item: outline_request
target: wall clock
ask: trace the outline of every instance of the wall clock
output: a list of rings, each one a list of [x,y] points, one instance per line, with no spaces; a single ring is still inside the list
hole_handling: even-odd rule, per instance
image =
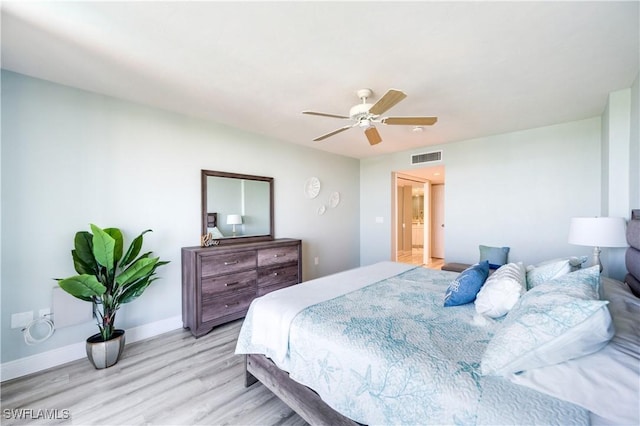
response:
[[[321,185],[319,179],[316,177],[311,177],[306,180],[304,187],[304,193],[307,198],[312,199],[317,197],[320,191]]]

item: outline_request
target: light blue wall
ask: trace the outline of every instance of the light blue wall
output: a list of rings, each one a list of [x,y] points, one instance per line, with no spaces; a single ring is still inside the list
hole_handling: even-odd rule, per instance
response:
[[[590,253],[587,247],[572,246],[567,243],[569,221],[572,216],[598,215],[600,211],[600,117],[590,119],[431,147],[428,150],[443,149],[443,161],[446,171],[445,194],[445,256],[447,261],[474,262],[479,258],[478,244],[511,246],[510,260],[533,263],[559,256]],[[391,172],[410,169],[409,159],[412,152],[403,152],[361,161],[360,179],[361,183],[361,261],[363,265],[390,258],[391,254]],[[375,216],[384,217],[384,224],[375,223]]]
[[[218,124],[195,119],[3,71],[2,78],[1,182],[2,186],[1,333],[1,362],[5,362],[79,342],[98,330],[92,323],[57,330],[50,340],[35,346],[25,346],[20,329],[10,329],[11,313],[37,310],[51,306],[52,278],[74,274],[70,254],[74,232],[88,229],[90,221],[102,227],[120,226],[128,239],[148,227],[155,232],[145,235],[145,247],[171,263],[160,271],[161,279],[153,284],[144,295],[118,312],[117,327],[129,328],[181,315],[180,247],[199,245],[201,227],[200,210],[200,170],[205,169],[275,177],[275,237],[293,237],[303,239],[303,268],[305,280],[359,266],[359,164],[357,160],[278,141]],[[317,176],[323,184],[319,197],[314,201],[304,198],[304,182],[310,176]],[[319,205],[327,200],[333,190],[341,193],[341,203],[321,216],[316,213]]]

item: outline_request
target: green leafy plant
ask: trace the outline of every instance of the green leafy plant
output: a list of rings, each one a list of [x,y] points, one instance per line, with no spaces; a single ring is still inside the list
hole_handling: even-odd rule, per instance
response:
[[[133,240],[128,249],[123,256],[124,238],[119,228],[108,228],[102,229],[92,224],[90,226],[93,233],[82,231],[76,233],[72,253],[74,267],[78,275],[63,279],[57,279],[59,286],[68,293],[77,298],[94,303],[94,312],[103,341],[111,339],[114,331],[115,316],[121,305],[130,302],[140,296],[152,282],[156,280],[155,274],[157,268],[170,262],[161,260],[157,257],[153,258],[150,251],[139,256],[143,243],[143,235],[151,230],[146,230]]]

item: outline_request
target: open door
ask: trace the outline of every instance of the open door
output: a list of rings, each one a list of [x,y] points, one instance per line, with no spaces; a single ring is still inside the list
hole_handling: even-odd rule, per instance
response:
[[[430,208],[429,204],[430,194],[430,184],[427,180],[393,172],[392,177],[392,201],[393,205],[392,212],[392,260],[400,262],[421,265],[426,264],[431,256],[429,251],[431,228],[428,221]]]
[[[424,212],[423,219],[423,264],[425,265],[429,264],[432,256],[431,238],[432,232],[432,225],[433,217],[430,213],[432,209],[432,183],[429,181],[423,183],[423,194],[424,194],[422,206]]]
[[[431,185],[431,192],[432,199],[431,208],[431,257],[435,258],[444,259],[444,234],[445,230],[444,215],[444,184],[440,184],[436,185]]]
[[[441,265],[444,259],[444,166],[438,166],[392,173],[391,230],[391,260],[401,262],[427,266],[438,269]],[[408,208],[407,203],[408,191],[405,186],[412,186],[411,202],[412,216],[410,220],[406,214]],[[408,239],[411,243],[411,254],[408,248]],[[407,232],[410,225],[411,235]]]

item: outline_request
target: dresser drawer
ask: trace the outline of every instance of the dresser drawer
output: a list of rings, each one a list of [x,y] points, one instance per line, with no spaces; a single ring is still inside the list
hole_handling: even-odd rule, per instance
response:
[[[202,277],[206,277],[214,275],[222,275],[257,267],[256,266],[256,251],[250,249],[250,251],[226,253],[201,257],[201,271]]]
[[[298,265],[290,265],[290,266],[266,268],[258,270],[258,289],[282,283],[295,284],[299,282],[298,273]]]
[[[229,293],[246,290],[255,291],[257,280],[257,271],[255,270],[248,271],[232,274],[210,277],[202,279],[202,299],[204,300]]]
[[[299,257],[297,246],[283,246],[285,247],[262,249],[258,250],[258,266],[260,267],[293,262],[297,262]]]
[[[297,284],[297,282],[293,281],[289,281],[287,282],[282,282],[275,284],[267,286],[264,286],[258,287],[257,296],[262,296],[273,291],[292,286]]]
[[[212,320],[239,312],[247,310],[251,302],[256,295],[255,290],[251,291],[246,291],[236,292],[229,295],[222,296],[207,300],[202,305],[202,316],[201,320],[203,323]]]

